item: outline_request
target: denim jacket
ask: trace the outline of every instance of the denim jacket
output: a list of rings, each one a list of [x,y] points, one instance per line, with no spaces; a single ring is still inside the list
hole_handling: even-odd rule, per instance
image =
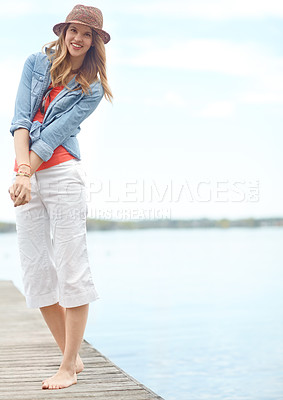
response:
[[[100,102],[104,94],[104,90],[99,80],[90,85],[91,90],[91,94],[84,94],[81,89],[73,91],[65,88],[60,92],[50,104],[47,110],[42,123],[33,120],[42,100],[43,96],[51,82],[50,70],[51,64],[46,54],[38,52],[29,56],[25,62],[16,98],[14,115],[11,126],[10,131],[14,136],[14,131],[20,128],[26,128],[29,132],[29,149],[34,151],[44,161],[48,161],[57,147],[61,145],[72,155],[76,158],[80,159],[80,151],[78,141],[76,136],[80,131],[80,125],[96,108]],[[74,77],[69,83],[68,86],[71,90],[79,86]]]

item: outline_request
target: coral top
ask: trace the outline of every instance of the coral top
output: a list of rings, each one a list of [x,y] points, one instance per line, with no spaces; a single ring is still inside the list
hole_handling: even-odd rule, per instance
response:
[[[37,171],[42,170],[61,163],[69,160],[75,158],[75,157],[70,154],[64,147],[60,145],[54,150],[53,154],[49,160],[45,162],[43,162],[37,170]],[[45,101],[44,109],[44,113],[41,112],[39,108],[35,116],[33,121],[38,121],[41,123],[43,122],[44,116],[49,105],[61,91],[62,89],[63,91],[64,86],[55,86],[50,92]],[[16,159],[15,162],[14,171],[18,172],[18,167]],[[52,85],[50,85],[48,89],[50,89]]]

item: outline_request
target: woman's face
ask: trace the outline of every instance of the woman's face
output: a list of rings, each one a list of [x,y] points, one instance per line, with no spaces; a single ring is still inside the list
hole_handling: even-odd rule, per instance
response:
[[[72,60],[73,57],[73,61],[78,61],[83,62],[84,58],[92,43],[92,29],[85,25],[75,23],[71,23],[68,28],[66,32],[65,39],[65,43],[69,52]]]

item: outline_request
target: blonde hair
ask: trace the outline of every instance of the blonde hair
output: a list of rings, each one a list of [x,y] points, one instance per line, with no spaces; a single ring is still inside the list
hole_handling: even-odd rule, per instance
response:
[[[84,93],[90,93],[90,84],[98,80],[98,73],[102,85],[104,89],[104,95],[106,99],[112,103],[113,96],[107,80],[106,69],[106,58],[104,42],[100,36],[92,29],[92,45],[86,54],[82,65],[76,77],[76,81],[80,84],[81,88]],[[53,86],[64,86],[68,88],[67,84],[68,82],[68,75],[70,74],[72,67],[67,47],[65,43],[65,37],[69,24],[67,24],[63,29],[58,39],[43,46],[42,51],[47,45],[46,53],[52,64],[50,71],[52,83]],[[50,51],[54,48],[55,52]]]

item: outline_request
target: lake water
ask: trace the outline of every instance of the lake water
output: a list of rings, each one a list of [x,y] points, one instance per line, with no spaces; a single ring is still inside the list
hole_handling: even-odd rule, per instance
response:
[[[282,252],[283,228],[270,228],[248,229],[235,228],[226,230],[214,229],[112,231],[88,232],[89,254],[100,299],[91,304],[85,338],[96,348],[128,373],[167,400],[283,400],[283,259]],[[1,234],[0,279],[11,279],[22,290],[21,276],[15,234]]]

